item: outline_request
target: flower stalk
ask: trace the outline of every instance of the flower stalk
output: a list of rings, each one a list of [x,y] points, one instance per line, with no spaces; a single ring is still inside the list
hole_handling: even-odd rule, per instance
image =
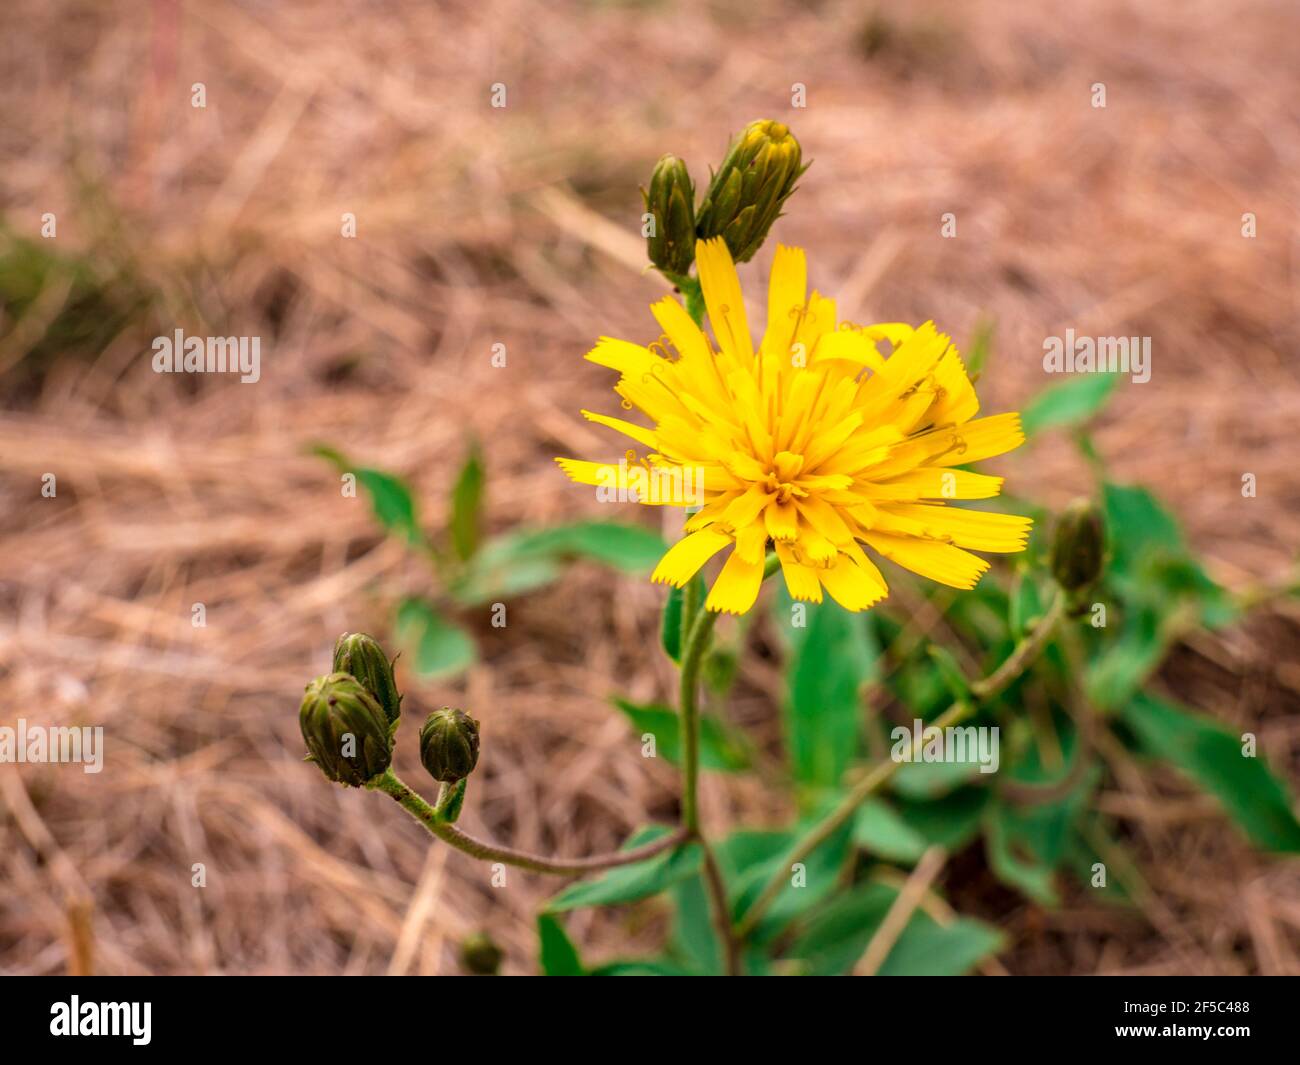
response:
[[[402,781],[390,768],[364,785],[368,789],[381,791],[395,800],[432,835],[474,858],[503,863],[539,873],[566,876],[576,876],[641,862],[680,845],[686,838],[686,833],[681,829],[643,846],[629,850],[574,859],[551,858],[503,846],[479,839],[455,827],[440,811]]]
[[[709,645],[718,614],[708,610],[698,610],[698,591],[692,581],[683,602],[684,627],[689,620],[687,641],[681,657],[680,696],[680,728],[682,740],[682,763],[681,826],[688,839],[697,843],[702,850],[705,887],[709,895],[712,915],[724,953],[727,975],[740,975],[739,940],[733,933],[726,887],[713,848],[700,830],[698,805],[699,741],[700,726],[698,701],[700,668]],[[764,581],[777,569],[779,562],[774,554],[767,557],[763,577]],[[692,601],[696,601],[696,611],[692,621],[690,611]]]

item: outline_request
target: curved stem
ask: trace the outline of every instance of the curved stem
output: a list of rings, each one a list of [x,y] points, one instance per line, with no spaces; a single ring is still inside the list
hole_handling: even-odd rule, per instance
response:
[[[735,929],[735,936],[742,940],[752,933],[764,913],[781,893],[790,866],[802,862],[841,828],[854,814],[859,806],[893,776],[903,763],[892,758],[879,763],[857,782],[841,802],[796,843]],[[1014,681],[1039,655],[1064,613],[1064,597],[1058,595],[1048,611],[999,667],[987,677],[973,683],[970,689],[975,700],[982,701],[995,697]],[[976,708],[976,702],[962,701],[952,705],[913,740],[911,758],[916,758],[930,728],[947,728],[973,715]]]
[[[1058,594],[1047,612],[1039,619],[1034,628],[1019,643],[1008,657],[993,673],[971,684],[971,692],[978,700],[985,701],[999,694],[1024,672],[1042,651],[1063,615],[1066,605],[1065,596]]]
[[[475,858],[506,863],[535,872],[569,876],[585,874],[640,862],[679,845],[687,839],[688,835],[684,828],[636,849],[575,859],[548,858],[479,840],[441,819],[436,809],[398,778],[391,768],[367,784],[367,788],[383,791],[395,800],[432,834],[452,846]]]

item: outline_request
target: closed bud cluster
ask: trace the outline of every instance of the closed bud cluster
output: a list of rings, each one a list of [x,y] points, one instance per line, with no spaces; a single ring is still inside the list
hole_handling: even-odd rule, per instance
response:
[[[349,786],[362,786],[388,769],[391,761],[391,747],[388,718],[376,700],[357,679],[346,673],[337,672],[318,678],[309,684],[300,707],[300,727],[308,752],[308,760],[313,761],[328,779]]]
[[[479,750],[479,723],[460,709],[445,707],[430,715],[420,730],[420,754],[422,763],[433,779],[450,785],[467,777],[476,766]]]
[[[1071,504],[1061,515],[1057,523],[1051,561],[1053,575],[1060,587],[1072,596],[1082,593],[1094,584],[1102,572],[1105,555],[1105,527],[1101,512],[1090,500],[1078,500]]]
[[[713,177],[697,214],[696,233],[700,240],[722,236],[735,262],[748,262],[762,244],[804,169],[799,142],[784,124],[769,119],[751,123],[734,138],[723,162]]]
[[[336,640],[333,658],[333,668],[336,673],[346,673],[356,678],[376,700],[385,713],[391,732],[399,719],[401,698],[395,681],[392,664],[379,644],[370,636],[360,633],[345,633]]]
[[[503,958],[503,951],[486,932],[474,932],[461,943],[460,956],[461,964],[466,971],[475,975],[497,975]]]
[[[653,265],[664,273],[684,277],[689,271],[694,258],[695,232],[694,201],[694,186],[684,161],[669,153],[660,158],[652,174],[648,191],[643,190],[646,211],[653,216],[653,226],[647,238],[648,255]]]

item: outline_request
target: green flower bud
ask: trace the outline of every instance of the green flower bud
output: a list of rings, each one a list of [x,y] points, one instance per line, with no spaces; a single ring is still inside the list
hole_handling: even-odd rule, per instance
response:
[[[348,674],[339,672],[318,678],[308,685],[300,710],[300,728],[309,753],[308,760],[313,761],[330,780],[349,786],[361,786],[385,771],[391,763],[391,746],[387,716],[376,700],[357,679]]]
[[[445,707],[430,715],[420,730],[420,751],[422,764],[434,779],[444,783],[453,784],[467,777],[475,768],[479,751],[479,723],[461,710]]]
[[[1057,582],[1067,593],[1076,594],[1087,590],[1099,577],[1103,569],[1105,553],[1105,529],[1103,517],[1098,508],[1089,500],[1076,500],[1062,513],[1057,524],[1051,562],[1053,574]]]
[[[733,139],[722,165],[714,175],[698,211],[696,229],[699,240],[722,236],[735,262],[747,262],[763,243],[772,225],[780,215],[782,206],[795,189],[795,182],[808,167],[802,165],[800,144],[784,124],[769,119],[751,123]]]
[[[681,276],[687,275],[694,260],[695,230],[694,203],[694,187],[684,161],[670,154],[666,154],[659,159],[651,177],[649,191],[642,190],[647,213],[653,215],[653,229],[647,238],[648,255],[655,267],[666,273]]]
[[[360,633],[345,633],[336,640],[333,657],[333,670],[337,673],[347,673],[356,678],[375,699],[384,711],[390,727],[396,724],[400,715],[401,696],[395,682],[392,664],[378,643],[370,636]]]
[[[497,975],[503,958],[503,950],[484,932],[475,932],[461,943],[460,958],[462,967],[468,972],[475,975],[490,976]]]

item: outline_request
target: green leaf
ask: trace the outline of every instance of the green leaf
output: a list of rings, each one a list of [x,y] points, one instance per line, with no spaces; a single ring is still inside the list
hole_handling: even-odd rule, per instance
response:
[[[981,776],[979,762],[973,760],[964,762],[915,761],[902,763],[890,782],[891,789],[896,794],[913,799],[934,799],[946,795]]]
[[[986,850],[991,870],[1000,880],[1046,906],[1058,904],[1055,873],[1062,865],[1070,843],[1089,804],[1100,775],[1099,766],[1085,767],[1065,794],[1048,801],[1018,803],[999,795],[991,804],[984,819]],[[1075,730],[1064,726],[1060,733],[1062,753],[1067,761],[1066,768],[1044,766],[1037,743],[1028,745],[1006,772],[1010,780],[1021,784],[1049,787],[1067,782],[1078,769],[1077,759],[1082,756]]]
[[[656,755],[675,765],[680,764],[680,717],[675,711],[658,705],[639,705],[616,697],[613,702],[630,720],[638,733],[654,735]],[[710,716],[702,716],[700,722],[700,764],[702,768],[729,771],[748,769],[749,762],[742,745],[727,726]]]
[[[316,445],[311,452],[332,463],[340,473],[352,473],[369,497],[374,515],[385,528],[415,546],[425,546],[425,539],[419,524],[417,510],[412,491],[406,483],[398,477],[380,470],[352,465],[342,453],[326,445]]]
[[[1044,389],[1023,410],[1021,420],[1025,435],[1031,437],[1046,429],[1074,426],[1087,421],[1103,409],[1118,383],[1120,375],[1109,373],[1095,373],[1077,376]]]
[[[787,860],[791,847],[817,819],[814,813],[800,823],[793,832],[761,833],[739,833],[723,842],[719,849],[719,861],[734,872],[729,881],[733,898],[733,916],[738,920],[743,917],[771,878],[779,872],[784,886],[763,915],[754,933],[755,942],[764,942],[776,935],[796,918],[806,913],[833,892],[850,855],[853,826],[851,820],[801,862],[798,870]],[[764,848],[775,845],[774,853],[764,861],[749,863],[739,860],[757,844]],[[824,814],[833,804],[833,799],[829,797],[820,809]],[[757,835],[769,836],[768,840],[753,839]]]
[[[686,589],[670,586],[669,592],[664,608],[661,620],[661,640],[664,650],[674,662],[680,662],[682,642],[682,616]]]
[[[1113,710],[1127,703],[1148,678],[1161,664],[1171,645],[1179,616],[1175,613],[1163,614],[1160,609],[1134,600],[1121,619],[1118,636],[1095,655],[1087,666],[1085,684],[1089,700],[1100,710]]]
[[[517,558],[511,557],[508,543],[501,540],[489,542],[476,553],[449,589],[454,598],[468,606],[502,600],[537,589],[553,582],[561,573],[561,565],[556,559],[545,557]]]
[[[697,875],[680,882],[671,889],[675,912],[671,941],[672,951],[687,961],[693,969],[709,975],[721,974],[723,967],[723,956],[714,926],[708,896],[702,876]]]
[[[399,606],[396,624],[398,642],[407,650],[412,671],[426,678],[450,676],[466,669],[476,661],[477,654],[473,640],[465,631],[440,616],[431,604],[424,600],[411,598],[404,601]]]
[[[453,548],[460,559],[469,560],[477,550],[481,537],[482,506],[485,480],[485,472],[477,442],[473,443],[452,490],[449,528]]]
[[[1211,579],[1190,553],[1178,522],[1146,488],[1106,482],[1103,487],[1111,559],[1106,573],[1107,583],[1120,592],[1123,598],[1141,601],[1166,614],[1176,601],[1187,600],[1197,604],[1202,624],[1216,628],[1232,622],[1239,613],[1224,590]]]
[[[457,821],[462,811],[468,780],[468,776],[451,786],[451,791],[441,812],[442,819],[453,824]]]
[[[639,526],[592,521],[541,529],[520,530],[489,542],[471,560],[464,575],[452,588],[452,593],[462,602],[472,605],[532,590],[556,579],[564,562],[580,558],[600,562],[625,572],[642,573],[649,571],[667,549],[659,536]]]
[[[996,928],[972,918],[959,918],[947,925],[941,926],[926,914],[919,911],[912,918],[878,970],[880,976],[958,976],[967,973],[986,957],[993,955],[1003,948],[1006,940]]]
[[[897,896],[896,888],[875,882],[861,885],[833,900],[819,911],[793,946],[791,954],[806,960],[813,975],[837,975],[850,971],[868,947]],[[995,929],[971,918],[959,918],[943,927],[921,910],[914,911],[878,969],[878,975],[962,975],[1002,946],[1002,937]]]
[[[988,789],[977,787],[965,787],[941,798],[929,800],[917,800],[895,799],[894,807],[900,820],[912,831],[922,838],[926,845],[938,844],[951,854],[964,847],[979,834],[984,811],[991,797]]]
[[[807,608],[805,628],[790,628],[791,646],[784,717],[787,745],[794,777],[801,783],[829,788],[837,786],[860,746],[859,721],[862,710],[861,688],[876,676],[878,653],[866,615],[848,612],[829,600],[819,604],[797,604]]]
[[[354,471],[359,482],[369,495],[375,516],[385,528],[415,546],[425,545],[425,539],[419,524],[414,498],[408,485],[398,477],[375,469],[360,467]]]
[[[542,974],[549,976],[583,976],[585,972],[578,953],[559,920],[549,913],[543,913],[538,916],[537,922],[540,948],[539,952]]]
[[[544,557],[553,559],[578,558],[596,561],[628,573],[641,574],[651,570],[668,548],[659,535],[640,526],[621,523],[588,521],[540,529],[521,531],[503,539],[509,546],[508,554],[515,559]]]
[[[692,976],[700,974],[667,958],[647,958],[619,960],[608,963],[591,971],[590,976],[616,977],[621,976]]]
[[[1056,906],[1060,901],[1055,885],[1054,867],[1043,860],[1017,832],[1013,812],[1000,803],[993,806],[985,823],[986,853],[990,868],[998,879],[1045,906]]]
[[[1227,730],[1222,724],[1141,692],[1122,710],[1122,720],[1132,729],[1145,753],[1171,763],[1189,775],[1201,788],[1217,797],[1228,813],[1259,847],[1272,852],[1300,853],[1300,824],[1297,820],[1293,800],[1286,787],[1259,758],[1244,756],[1242,739]]]
[[[701,855],[696,843],[671,849],[642,862],[608,870],[593,880],[583,881],[567,887],[546,905],[547,912],[561,912],[584,907],[625,903],[656,895],[699,871]],[[627,841],[623,849],[631,849],[652,842],[672,830],[663,826],[652,826],[637,833]]]
[[[888,861],[910,865],[918,861],[928,846],[926,838],[909,826],[886,800],[872,797],[866,800],[859,808],[854,821],[853,842],[868,852]]]
[[[838,975],[849,971],[866,949],[897,895],[897,890],[885,884],[872,882],[860,885],[848,892],[838,896],[819,911],[792,947],[791,954],[807,961],[811,975]]]

